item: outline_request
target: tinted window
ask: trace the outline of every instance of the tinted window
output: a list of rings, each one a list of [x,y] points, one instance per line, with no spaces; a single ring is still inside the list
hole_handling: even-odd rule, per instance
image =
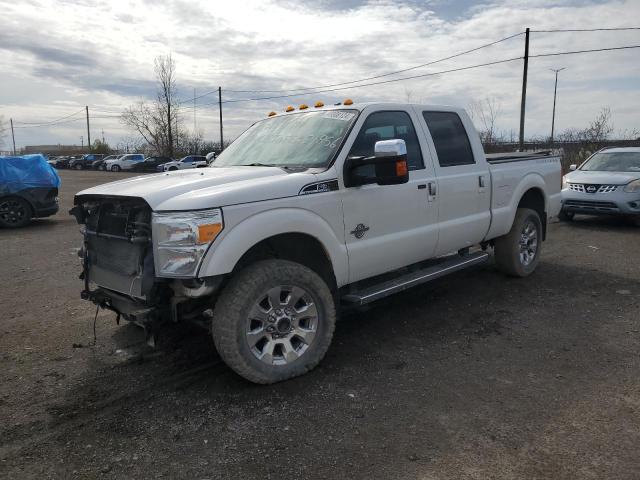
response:
[[[448,112],[422,112],[434,142],[439,162],[441,167],[474,164],[475,162],[470,143],[465,129],[460,118],[456,113]]]
[[[184,158],[183,158],[182,162],[186,163],[190,163],[193,162],[193,157],[186,157]]]
[[[423,168],[423,163],[422,156],[419,144],[412,121],[406,112],[377,112],[370,115],[364,123],[350,151],[349,156],[373,156],[376,141],[395,139],[400,139],[404,140],[406,144],[408,165],[410,170],[414,170]]]

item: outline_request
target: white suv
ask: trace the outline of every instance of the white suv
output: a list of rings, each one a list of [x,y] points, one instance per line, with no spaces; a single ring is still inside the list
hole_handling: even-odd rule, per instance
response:
[[[105,162],[105,169],[108,171],[118,172],[122,170],[129,170],[136,164],[144,161],[146,157],[142,154],[125,154],[113,160],[109,160]]]
[[[206,167],[208,164],[207,158],[205,156],[195,155],[189,155],[191,156],[186,156],[179,160],[165,163],[163,166],[165,171],[170,171],[186,169],[202,167]]]

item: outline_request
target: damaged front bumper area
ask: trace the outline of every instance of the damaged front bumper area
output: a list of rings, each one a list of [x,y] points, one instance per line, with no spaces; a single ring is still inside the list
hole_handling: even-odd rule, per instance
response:
[[[83,246],[79,252],[83,268],[80,278],[84,280],[84,287],[81,296],[99,306],[113,311],[126,320],[138,323],[150,332],[154,330],[154,325],[165,321],[192,320],[207,325],[206,319],[211,313],[212,298],[223,281],[223,277],[194,278],[200,260],[211,240],[212,234],[222,229],[220,212],[201,212],[180,214],[177,225],[170,214],[154,214],[148,204],[141,198],[80,195],[75,198],[75,206],[70,212],[83,226]],[[195,229],[199,236],[194,240],[198,243],[195,247],[183,246],[185,233]],[[159,237],[154,250],[153,234]],[[162,269],[159,276],[156,267]],[[207,222],[218,221],[220,225]]]
[[[154,273],[153,250],[151,234],[151,209],[142,199],[122,197],[111,198],[105,197],[76,198],[76,206],[70,211],[83,226],[83,245],[79,252],[83,267],[80,278],[84,280],[84,287],[80,296],[100,306],[114,311],[125,319],[145,325],[160,319],[166,315],[163,299],[170,297],[166,291],[168,285],[156,281]]]

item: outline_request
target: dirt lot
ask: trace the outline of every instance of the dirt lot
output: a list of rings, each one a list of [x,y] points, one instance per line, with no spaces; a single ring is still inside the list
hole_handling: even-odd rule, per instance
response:
[[[62,171],[61,212],[55,217],[36,221],[26,229],[0,232],[0,477],[9,478],[378,478],[401,479],[571,478],[640,479],[640,229],[612,220],[580,219],[571,224],[552,224],[538,272],[526,280],[513,280],[500,275],[490,266],[463,272],[377,303],[368,310],[351,313],[338,324],[333,345],[321,366],[306,376],[274,386],[255,386],[244,381],[219,362],[209,337],[193,327],[163,331],[159,350],[148,349],[137,326],[116,325],[113,313],[100,312],[97,323],[97,345],[91,346],[94,308],[79,298],[78,226],[67,213],[76,191],[126,174]]]

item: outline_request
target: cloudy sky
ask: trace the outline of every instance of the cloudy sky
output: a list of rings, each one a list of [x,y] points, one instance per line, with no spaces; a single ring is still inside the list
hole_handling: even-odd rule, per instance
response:
[[[118,121],[118,113],[137,100],[154,96],[153,57],[171,53],[176,62],[179,96],[186,100],[180,109],[186,126],[193,129],[193,98],[222,87],[224,101],[270,96],[278,93],[242,92],[252,90],[287,90],[342,83],[383,74],[436,60],[524,31],[527,26],[534,30],[640,27],[640,1],[552,0],[511,0],[478,2],[459,0],[280,0],[208,1],[204,0],[130,1],[58,0],[0,0],[0,116],[14,119],[17,146],[60,143],[79,144],[87,130],[80,110],[88,104],[92,118],[92,138],[103,137],[114,146],[130,134]],[[549,69],[563,67],[558,88],[557,129],[586,126],[602,107],[610,107],[616,131],[640,129],[640,49],[567,56],[531,58],[529,69],[526,135],[549,135],[555,75]],[[345,90],[301,95],[273,100],[229,102],[223,105],[225,137],[232,138],[271,110],[322,100],[327,104],[349,97],[357,101],[408,101],[465,106],[489,97],[500,107],[499,129],[517,134],[523,61],[518,61],[367,87],[348,86]],[[531,54],[640,44],[640,30],[578,33],[531,33]],[[380,79],[384,80],[437,72],[522,56],[525,36],[521,35],[501,43],[449,60]],[[206,139],[218,140],[217,93],[197,99],[196,122]],[[54,121],[68,115],[63,124],[36,127],[29,125]],[[5,149],[11,138],[5,137]]]

